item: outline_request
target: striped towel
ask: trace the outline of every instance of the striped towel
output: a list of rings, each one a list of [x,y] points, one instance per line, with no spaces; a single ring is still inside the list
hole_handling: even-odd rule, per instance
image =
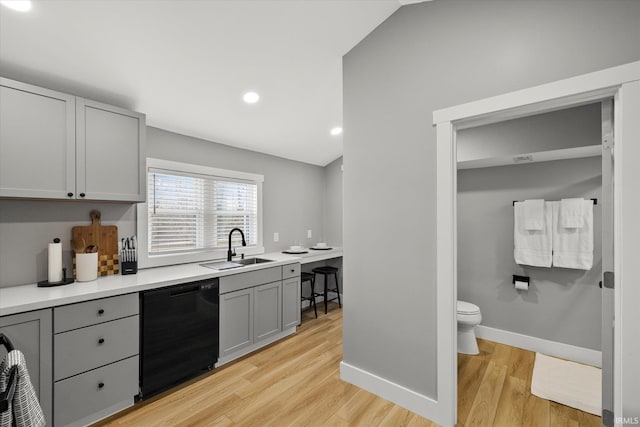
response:
[[[12,367],[17,365],[16,387],[12,405],[7,412],[0,414],[0,427],[11,427],[14,418],[16,427],[40,427],[45,425],[45,419],[34,389],[29,376],[23,353],[19,350],[11,350],[0,364],[0,391],[4,391],[8,385],[9,374]]]

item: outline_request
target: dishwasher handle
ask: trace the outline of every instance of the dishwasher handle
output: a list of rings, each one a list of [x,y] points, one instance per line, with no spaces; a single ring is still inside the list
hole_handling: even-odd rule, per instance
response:
[[[172,297],[186,295],[190,294],[197,293],[200,291],[200,285],[194,285],[196,286],[182,287],[178,289],[170,291],[170,296]]]

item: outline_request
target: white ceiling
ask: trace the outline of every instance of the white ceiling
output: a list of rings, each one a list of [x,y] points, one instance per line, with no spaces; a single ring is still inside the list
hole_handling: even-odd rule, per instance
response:
[[[335,137],[329,134],[330,128],[342,125],[342,56],[403,4],[415,2],[411,0],[256,0],[252,1],[176,0],[50,0],[35,1],[30,12],[20,13],[0,6],[0,75],[96,99],[146,113],[148,125],[208,140],[323,166],[342,155],[342,135]],[[262,95],[258,104],[248,105],[242,101],[243,92],[253,90]]]

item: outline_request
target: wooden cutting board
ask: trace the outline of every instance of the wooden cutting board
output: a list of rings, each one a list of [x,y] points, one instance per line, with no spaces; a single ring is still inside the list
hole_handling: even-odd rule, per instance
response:
[[[100,221],[101,219],[101,213],[97,210],[90,211],[91,225],[87,226],[76,226],[72,228],[72,239],[80,241],[84,239],[86,246],[93,245],[98,246],[98,276],[102,276],[118,274],[119,270],[118,249],[118,231],[116,225],[111,225],[103,226]],[[74,255],[74,271],[75,269],[75,253]]]

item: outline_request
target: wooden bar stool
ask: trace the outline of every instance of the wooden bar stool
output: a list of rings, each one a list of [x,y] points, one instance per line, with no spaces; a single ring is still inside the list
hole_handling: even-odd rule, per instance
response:
[[[329,266],[322,266],[322,267],[313,268],[314,280],[317,275],[322,275],[324,279],[324,294],[325,314],[327,314],[327,304],[329,301],[338,300],[339,307],[341,307],[341,303],[338,282],[338,275],[337,277],[338,268]],[[328,277],[333,275],[335,283],[335,289],[328,289]],[[338,296],[328,299],[328,292],[334,292]]]
[[[309,280],[310,284],[310,296],[306,297],[304,296],[301,289],[301,301],[309,300],[309,306],[313,305],[314,312],[315,314],[315,318],[318,318],[317,311],[316,301],[315,297],[319,295],[315,291],[314,285],[315,283],[315,275],[311,273],[303,272],[301,274],[301,288],[303,283]]]

